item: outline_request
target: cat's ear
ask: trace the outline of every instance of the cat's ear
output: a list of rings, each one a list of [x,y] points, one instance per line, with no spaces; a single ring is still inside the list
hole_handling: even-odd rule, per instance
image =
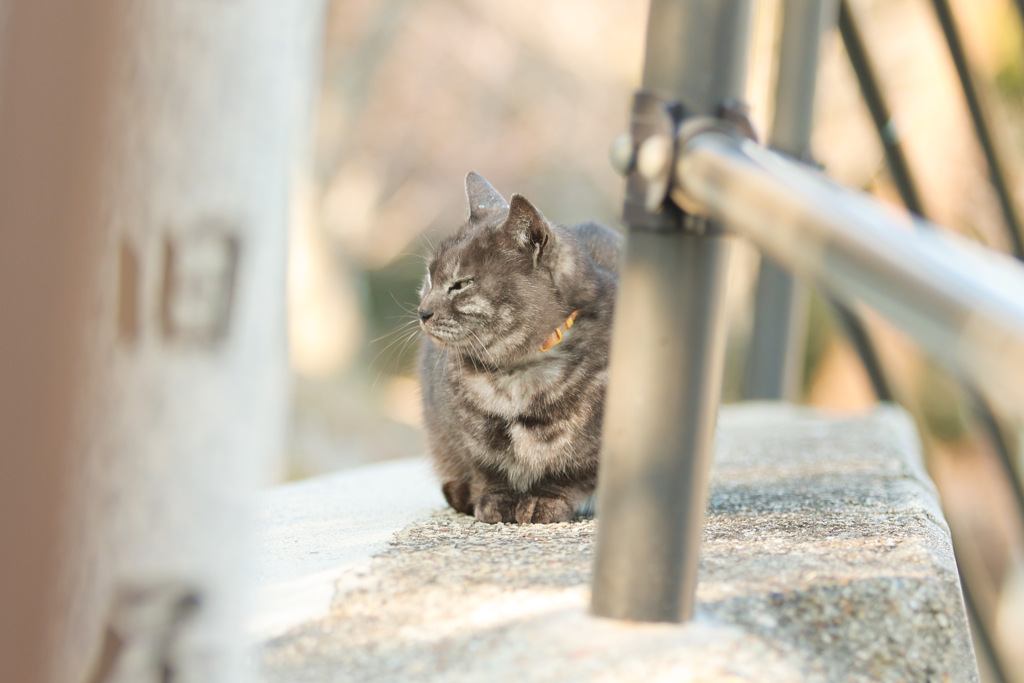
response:
[[[515,193],[512,197],[507,219],[500,229],[506,235],[521,249],[531,253],[535,268],[550,251],[554,234],[549,224],[542,214],[523,196]]]
[[[503,213],[508,210],[509,204],[502,196],[490,183],[477,173],[471,171],[466,178],[466,190],[469,207],[469,220],[474,221],[496,213]]]

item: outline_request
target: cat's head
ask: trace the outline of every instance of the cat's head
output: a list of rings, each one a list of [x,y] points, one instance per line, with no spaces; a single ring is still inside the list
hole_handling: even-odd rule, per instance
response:
[[[422,329],[439,345],[493,366],[503,366],[514,363],[535,352],[556,327],[562,324],[570,313],[561,285],[574,268],[569,234],[555,229],[529,201],[516,193],[508,203],[482,176],[470,172],[466,180],[469,214],[466,223],[456,234],[439,244],[431,257],[421,291],[418,312]]]

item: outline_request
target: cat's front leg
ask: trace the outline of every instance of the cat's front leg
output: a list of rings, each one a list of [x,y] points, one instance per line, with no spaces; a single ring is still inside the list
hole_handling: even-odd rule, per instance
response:
[[[504,522],[508,523],[515,522],[515,509],[520,497],[508,484],[504,477],[494,472],[466,465],[466,471],[460,473],[454,468],[449,468],[451,478],[444,479],[441,488],[447,502],[455,511],[475,517],[480,521],[490,523]]]
[[[469,515],[473,515],[475,506],[474,503],[471,484],[469,481],[449,480],[442,483],[442,492],[449,505],[458,512]]]
[[[479,478],[476,482],[473,514],[478,520],[488,523],[555,523],[568,521],[575,517],[578,507],[596,487],[596,473],[590,472],[567,479],[563,476],[555,480],[549,479],[534,485],[528,492],[515,491],[504,478],[496,473],[478,472]]]
[[[458,512],[476,517],[480,521],[488,523],[506,522],[507,523],[516,521],[515,511],[519,498],[517,494],[505,487],[491,488],[485,486],[481,492],[474,493],[472,484],[468,482],[448,481],[442,484],[442,491],[448,504]]]
[[[526,494],[520,498],[515,510],[515,521],[519,523],[555,523],[569,521],[575,516],[577,505],[566,498],[560,497],[543,497]]]
[[[518,493],[506,488],[486,490],[475,505],[474,515],[478,520],[488,523],[553,523],[569,521],[575,516],[578,505],[586,495],[534,495],[530,493]]]
[[[471,495],[474,505],[474,509],[472,513],[479,521],[487,523],[514,523],[516,519],[515,513],[521,494],[513,489],[506,474],[499,469],[478,465],[474,469],[472,491]]]
[[[569,521],[574,518],[580,505],[595,488],[596,478],[592,473],[574,481],[547,481],[534,486],[530,491],[520,496],[515,512],[515,521],[522,523],[555,523]]]
[[[522,494],[505,489],[503,490],[491,490],[484,493],[476,504],[474,514],[478,520],[488,523],[557,523],[571,520],[575,515],[578,503],[568,497],[535,496],[528,493]]]
[[[519,494],[506,487],[487,488],[480,496],[475,506],[474,515],[479,521],[487,523],[495,523],[499,522],[510,523],[517,521],[516,512],[519,499]]]

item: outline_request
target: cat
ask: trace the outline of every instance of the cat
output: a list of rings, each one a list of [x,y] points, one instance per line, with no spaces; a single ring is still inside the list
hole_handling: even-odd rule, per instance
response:
[[[523,196],[515,193],[509,202],[481,176],[471,172],[465,180],[470,212],[463,226],[434,249],[420,293],[419,324],[424,331],[419,364],[425,428],[431,456],[449,506],[484,522],[549,523],[568,521],[595,490],[610,339],[622,237],[607,227],[591,222],[569,228],[549,221]]]

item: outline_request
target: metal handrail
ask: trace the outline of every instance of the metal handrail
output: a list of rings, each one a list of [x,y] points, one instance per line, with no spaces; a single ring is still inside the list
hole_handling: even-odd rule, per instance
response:
[[[786,267],[820,283],[828,292],[849,303],[865,302],[979,387],[1005,414],[1024,418],[1024,268],[1008,257],[990,251],[923,220],[896,214],[857,192],[853,192],[742,137],[717,129],[708,129],[681,140],[672,199],[691,205],[697,204]]]
[[[915,214],[925,216],[917,184],[900,142],[900,137],[849,0],[841,0],[838,25],[846,51],[857,78],[863,98],[869,110],[885,153],[888,168],[904,205]],[[1006,437],[1000,420],[973,386],[965,386],[964,390],[982,429],[992,446],[1009,484],[1019,514],[1024,515],[1024,485],[1015,465],[1014,450]],[[977,602],[977,583],[984,580],[976,568],[970,568],[960,565],[961,582],[966,606],[973,619],[972,631],[976,637],[980,652],[987,659],[994,681],[1007,681],[1001,654],[994,644],[991,621],[982,618]],[[870,337],[858,320],[846,328],[858,351],[880,400],[885,400],[883,393],[891,397],[891,388],[883,369],[874,353]],[[967,65],[962,53],[954,52],[960,43],[956,35],[948,41],[953,57],[961,67]],[[964,89],[972,114],[980,114],[976,96],[972,108],[967,85]],[[1019,244],[1012,225],[1008,224],[1007,231],[1015,245]],[[839,311],[845,322],[852,312],[840,306]],[[955,544],[958,562],[963,559],[960,544]],[[982,120],[983,135],[987,137],[987,130]],[[946,20],[952,21],[947,5]],[[1001,200],[1006,201],[1005,195],[1000,195]],[[1015,216],[1011,208],[1010,219]],[[966,71],[960,70],[963,79]]]
[[[606,403],[598,507],[602,512],[595,555],[592,608],[599,615],[640,620],[687,620],[692,610],[724,346],[722,277],[728,247],[721,228],[745,237],[776,263],[817,285],[851,312],[862,302],[873,308],[954,369],[967,386],[983,390],[981,418],[995,417],[988,403],[1008,417],[1024,414],[1024,299],[1024,265],[909,214],[890,209],[861,193],[838,186],[814,169],[759,146],[748,137],[751,127],[733,98],[740,97],[749,35],[750,0],[706,3],[701,0],[652,0],[642,89],[634,103],[630,135],[613,154],[617,168],[628,174],[625,218],[631,230],[618,298]],[[903,197],[914,211],[922,210],[905,159]],[[812,6],[793,0],[793,20],[807,22]],[[880,363],[867,363],[877,371],[876,390],[888,396]],[[860,344],[866,362],[875,356],[866,332]],[[890,133],[888,112],[876,107],[875,118]],[[895,139],[889,139],[886,156],[902,158]],[[858,38],[850,15],[846,16],[847,37]],[[854,332],[865,332],[853,314]],[[854,49],[868,67],[865,50]]]
[[[925,217],[913,172],[902,150],[890,111],[859,29],[849,0],[841,0],[839,20],[839,27],[864,98],[872,115],[879,137],[886,151],[886,160],[900,197],[907,208],[916,214]],[[965,390],[984,432],[993,446],[1009,483],[1018,511],[1024,516],[1024,485],[1014,463],[1014,448],[1006,439],[999,419],[973,386],[966,386]],[[861,355],[880,400],[886,400],[880,390],[892,393],[876,359],[871,359],[862,351]],[[966,63],[955,29],[949,46],[955,55],[959,53],[958,62],[965,67],[960,74],[963,79],[966,74]],[[872,346],[865,330],[850,329],[851,337],[862,336],[854,343],[858,350]],[[980,114],[980,105],[975,94],[971,111]],[[947,5],[943,13],[947,22],[952,22],[952,16]],[[1012,240],[1014,233],[1012,225],[1007,225],[1007,231]],[[981,121],[985,139],[989,139],[985,123]]]

